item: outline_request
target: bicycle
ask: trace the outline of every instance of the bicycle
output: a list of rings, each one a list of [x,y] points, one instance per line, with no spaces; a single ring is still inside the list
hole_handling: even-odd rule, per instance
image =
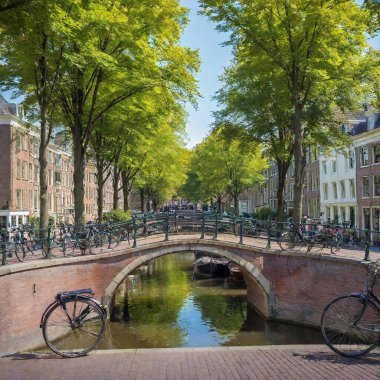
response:
[[[55,297],[55,301],[48,306],[41,318],[40,328],[42,328],[43,337],[48,347],[54,352],[61,356],[70,358],[84,356],[95,348],[104,335],[107,315],[105,308],[93,297],[94,293],[91,288],[58,293]]]
[[[362,292],[356,292],[349,295],[341,296],[330,302],[325,308],[322,314],[321,321],[321,330],[328,346],[335,352],[340,355],[348,357],[355,357],[363,355],[374,349],[380,342],[380,299],[375,296],[373,290],[377,277],[380,277],[380,260],[368,264],[368,273],[366,289]]]

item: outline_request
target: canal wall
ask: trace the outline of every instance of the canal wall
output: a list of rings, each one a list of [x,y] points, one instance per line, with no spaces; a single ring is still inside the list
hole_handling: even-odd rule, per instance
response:
[[[364,267],[358,260],[309,254],[276,252],[237,244],[211,240],[189,239],[187,240],[162,242],[100,255],[76,257],[66,259],[38,260],[7,266],[0,268],[0,287],[1,291],[0,306],[0,352],[14,352],[40,346],[43,342],[41,329],[39,328],[41,315],[57,293],[63,291],[91,287],[104,305],[110,307],[115,289],[131,271],[145,262],[157,257],[174,252],[202,251],[208,253],[217,253],[227,258],[241,267],[246,281],[248,302],[264,317],[309,326],[318,326],[321,314],[325,305],[336,296],[364,289],[366,272]]]

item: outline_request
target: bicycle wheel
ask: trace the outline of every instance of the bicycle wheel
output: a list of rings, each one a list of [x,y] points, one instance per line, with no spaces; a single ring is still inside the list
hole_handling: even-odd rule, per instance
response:
[[[24,246],[20,243],[14,243],[14,246],[15,254],[17,258],[20,262],[23,262],[25,258],[26,254]]]
[[[300,244],[300,239],[298,235],[294,233],[290,232],[288,232],[282,236],[279,242],[281,249],[285,251],[293,249],[298,245]]]
[[[342,239],[337,236],[333,236],[330,240],[329,238],[328,244],[330,245],[331,253],[334,254],[338,252],[341,248]]]
[[[56,353],[64,357],[78,357],[86,354],[95,348],[104,334],[105,326],[105,315],[99,306],[94,302],[89,299],[73,299],[66,301],[63,306],[59,302],[51,308],[47,313],[43,322],[43,336],[46,343],[49,348]]]
[[[334,300],[325,307],[321,319],[321,330],[328,346],[335,352],[342,356],[353,357],[364,355],[376,347],[380,340],[380,311],[370,302],[363,301],[359,296],[351,295],[340,297]]]

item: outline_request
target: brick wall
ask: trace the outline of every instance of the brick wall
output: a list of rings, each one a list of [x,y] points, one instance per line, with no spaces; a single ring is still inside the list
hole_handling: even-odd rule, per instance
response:
[[[1,154],[0,163],[0,207],[2,207],[6,201],[10,204],[11,200],[10,180],[11,176],[10,167],[10,139],[11,141],[10,132],[10,126],[0,124],[0,150]]]
[[[67,259],[24,263],[0,268],[0,319],[1,323],[0,338],[0,352],[12,352],[41,345],[43,341],[39,324],[42,313],[58,291],[77,289],[90,287],[94,289],[98,298],[103,298],[106,288],[115,281],[115,287],[121,280],[120,272],[127,267],[135,267],[152,258],[171,252],[191,251],[218,252],[224,256],[237,258],[236,262],[243,267],[247,284],[249,302],[263,314],[271,318],[305,325],[318,326],[321,314],[325,305],[335,297],[363,289],[365,282],[365,269],[357,260],[328,257],[271,253],[227,243],[195,240],[161,243],[153,245],[90,257],[82,257]],[[261,277],[268,282],[268,289],[264,289],[252,275]]]

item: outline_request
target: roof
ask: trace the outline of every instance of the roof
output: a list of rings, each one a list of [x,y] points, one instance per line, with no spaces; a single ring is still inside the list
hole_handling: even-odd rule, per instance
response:
[[[0,97],[0,115],[12,115],[17,116],[17,104],[7,102],[1,94]]]

